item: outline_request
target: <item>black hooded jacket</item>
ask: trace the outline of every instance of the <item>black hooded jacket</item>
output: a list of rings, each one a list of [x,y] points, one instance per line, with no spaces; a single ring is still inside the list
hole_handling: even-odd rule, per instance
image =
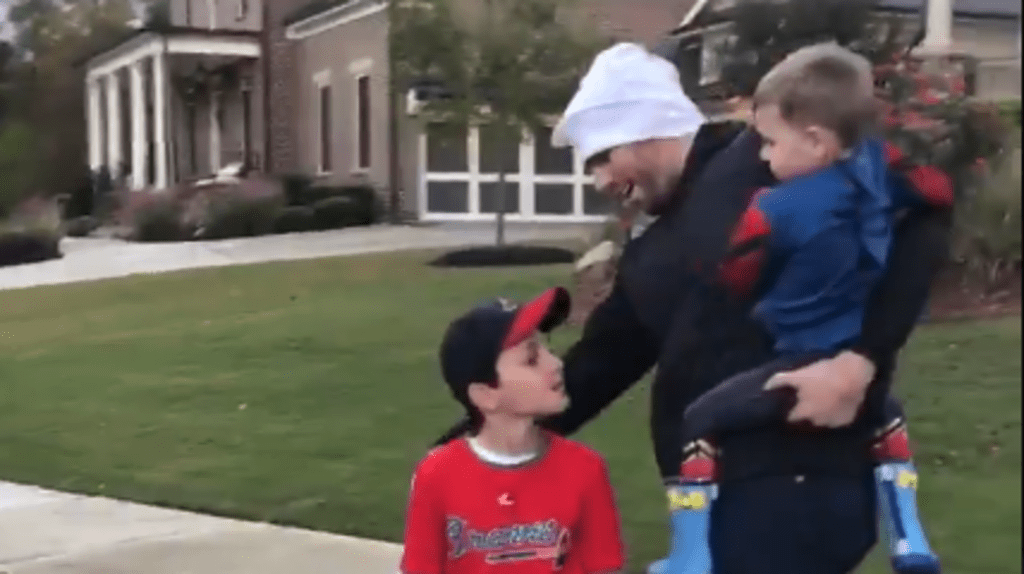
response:
[[[772,342],[749,315],[757,294],[741,299],[731,295],[715,281],[717,266],[730,248],[730,236],[755,191],[775,182],[766,164],[759,157],[761,142],[756,132],[734,123],[706,125],[697,135],[676,193],[659,218],[624,249],[612,294],[591,315],[578,342],[565,354],[565,380],[571,403],[568,410],[544,424],[563,435],[575,432],[657,365],[651,400],[651,430],[660,471],[664,479],[676,477],[681,459],[682,412],[694,399],[725,379],[766,362],[772,355]],[[941,209],[922,208],[902,219],[891,253],[889,271],[873,294],[857,349],[877,365],[879,375],[871,387],[861,416],[850,428],[834,431],[764,430],[730,436],[721,442],[723,476],[736,478],[777,473],[859,473],[870,464],[866,446],[876,426],[884,423],[882,409],[891,381],[896,356],[920,317],[933,275],[947,252],[949,213]]]

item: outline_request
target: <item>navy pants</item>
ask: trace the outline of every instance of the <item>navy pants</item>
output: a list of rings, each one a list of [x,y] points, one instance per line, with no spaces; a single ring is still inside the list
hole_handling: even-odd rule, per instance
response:
[[[849,574],[859,565],[878,540],[876,490],[871,468],[866,465],[862,473],[777,474],[722,481],[719,496],[712,507],[710,538],[715,574]],[[802,367],[828,356],[815,354],[779,359],[731,378],[700,397],[685,412],[684,445],[700,438],[715,439],[724,434],[740,433],[757,436],[764,428],[786,425],[785,418],[795,402],[795,392],[787,387],[765,392],[762,387],[773,374]],[[888,396],[883,411],[887,422],[903,416],[899,401]],[[782,452],[758,453],[770,459]],[[837,442],[837,449],[851,448],[850,444]],[[781,443],[786,447],[801,449],[799,445]]]
[[[862,561],[877,541],[877,514],[874,480],[869,470],[862,477],[798,476],[777,476],[722,483],[719,496],[712,508],[710,540],[715,574],[850,574]]]
[[[697,439],[713,439],[724,433],[747,431],[786,423],[786,418],[796,402],[795,389],[783,387],[766,391],[763,387],[774,374],[801,368],[833,355],[817,353],[779,358],[759,367],[738,374],[703,394],[684,411],[683,446]],[[884,410],[885,424],[903,416],[902,405],[890,395],[885,398]]]

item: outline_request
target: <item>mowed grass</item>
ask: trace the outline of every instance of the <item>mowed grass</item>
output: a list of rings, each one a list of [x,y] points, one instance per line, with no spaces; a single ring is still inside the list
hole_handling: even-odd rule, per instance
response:
[[[440,381],[436,360],[437,344],[448,320],[471,304],[497,294],[524,298],[554,283],[569,284],[570,266],[491,270],[439,270],[424,265],[434,253],[417,252],[219,269],[0,293],[0,479],[376,538],[400,541],[410,472],[431,441],[461,414]],[[922,327],[906,353],[898,388],[907,403],[920,468],[923,515],[949,574],[1004,574],[1021,571],[1021,340],[1020,317],[998,321]],[[641,384],[577,436],[606,455],[621,507],[634,572],[662,554],[667,540],[665,505],[649,446],[647,384]],[[554,341],[563,350],[579,333],[567,328]],[[887,570],[877,555],[863,571],[879,574]]]

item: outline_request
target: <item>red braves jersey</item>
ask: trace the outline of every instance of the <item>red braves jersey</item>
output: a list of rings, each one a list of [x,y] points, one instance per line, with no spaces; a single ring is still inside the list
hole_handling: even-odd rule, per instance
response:
[[[518,467],[500,467],[480,460],[464,440],[455,440],[430,452],[419,464],[413,476],[406,519],[405,544],[401,567],[404,574],[551,574],[591,574],[617,571],[625,564],[619,518],[604,461],[597,453],[578,443],[550,434],[548,448],[540,458]]]

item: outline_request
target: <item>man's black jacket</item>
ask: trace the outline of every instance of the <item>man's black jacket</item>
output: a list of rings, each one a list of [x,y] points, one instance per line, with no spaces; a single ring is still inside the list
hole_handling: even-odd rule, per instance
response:
[[[715,286],[717,264],[729,250],[729,238],[754,192],[775,182],[768,168],[759,158],[761,140],[755,132],[738,124],[710,124],[697,133],[683,176],[670,203],[640,237],[628,243],[620,260],[616,282],[609,297],[594,310],[583,329],[582,338],[564,355],[566,387],[571,399],[568,410],[544,424],[560,434],[572,434],[632,386],[657,364],[651,399],[651,429],[659,468],[664,479],[676,477],[681,459],[681,427],[683,410],[696,398],[724,379],[763,363],[771,357],[771,342],[749,315],[756,295],[741,301]],[[898,228],[889,263],[889,271],[876,290],[867,313],[858,351],[872,359],[880,374],[870,390],[862,416],[850,429],[825,433],[759,432],[722,439],[723,474],[734,477],[784,473],[857,473],[869,464],[865,445],[875,425],[881,423],[881,408],[889,389],[896,356],[919,318],[935,271],[945,255],[950,215],[944,210],[924,209],[906,216]]]

